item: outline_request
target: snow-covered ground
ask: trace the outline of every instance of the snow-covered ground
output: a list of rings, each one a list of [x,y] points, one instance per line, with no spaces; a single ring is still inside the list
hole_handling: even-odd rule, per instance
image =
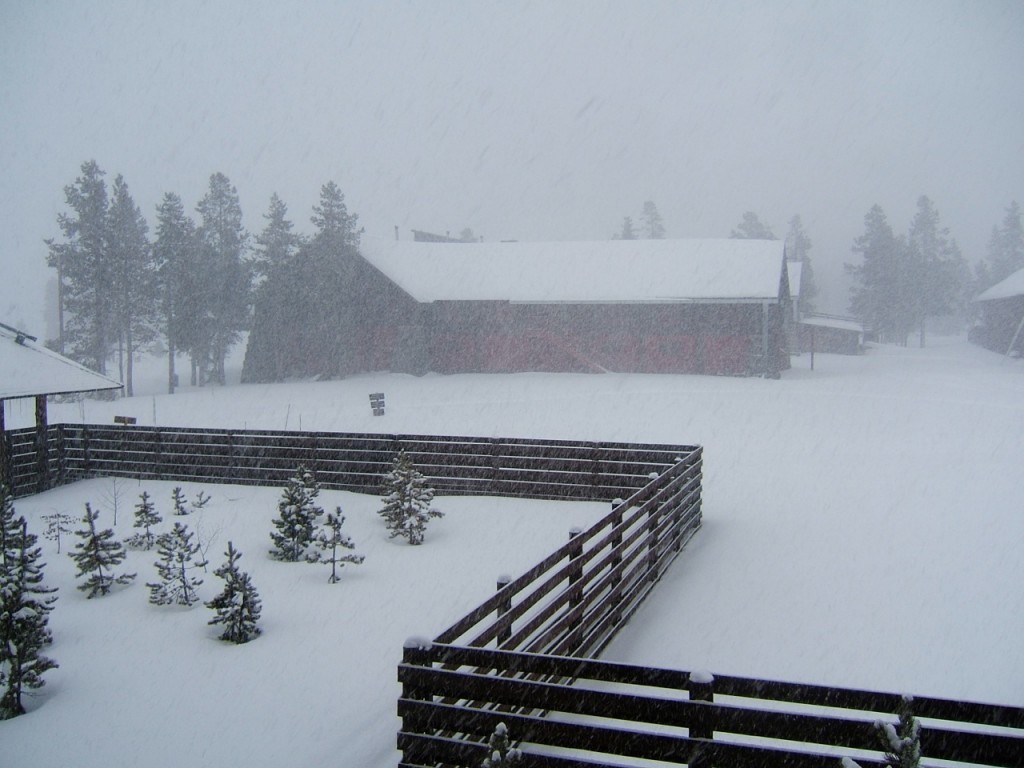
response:
[[[548,437],[703,444],[705,448],[704,527],[605,657],[639,663],[1024,705],[1024,473],[1024,362],[1003,359],[956,339],[931,339],[928,349],[876,347],[860,358],[825,355],[796,357],[781,381],[686,376],[549,374],[437,376],[367,375],[339,381],[184,390],[172,397],[159,395],[162,361],[145,362],[132,400],[51,406],[50,420],[109,423],[115,414],[136,416],[141,424]],[[45,541],[48,583],[60,587],[50,653],[62,666],[28,702],[30,714],[0,724],[0,764],[15,766],[344,765],[395,766],[395,668],[407,635],[434,635],[492,591],[497,574],[520,572],[604,511],[603,505],[440,498],[446,517],[433,522],[420,549],[386,539],[374,497],[324,492],[323,507],[341,506],[365,564],[345,567],[341,584],[328,585],[324,566],[277,563],[266,556],[279,490],[185,485],[189,497],[202,487],[214,497],[207,510],[184,521],[215,540],[202,596],[208,600],[220,587],[212,572],[231,538],[264,600],[264,635],[244,647],[218,643],[206,610],[150,607],[143,582],[154,579],[153,554],[132,553],[137,583],[94,601],[74,590],[74,565]],[[99,505],[109,526],[110,480],[92,480],[17,502],[38,533],[41,516],[55,509],[78,513],[86,500]],[[151,491],[170,528],[170,483],[125,483],[117,530],[130,533],[132,508],[142,487]],[[7,403],[10,428],[31,423],[31,401]],[[373,417],[367,395],[386,392],[387,415]]]

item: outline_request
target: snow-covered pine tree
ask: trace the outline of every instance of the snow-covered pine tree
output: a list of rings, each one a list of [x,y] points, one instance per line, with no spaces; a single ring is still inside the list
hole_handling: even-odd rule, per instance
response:
[[[359,554],[351,553],[340,554],[338,550],[354,550],[355,545],[351,537],[341,531],[345,518],[338,506],[335,513],[328,513],[324,527],[317,536],[316,542],[322,552],[330,554],[320,556],[319,561],[331,564],[331,575],[328,583],[335,583],[340,580],[337,571],[347,563],[360,564],[364,561],[365,557]]]
[[[307,553],[308,547],[313,543],[316,533],[318,519],[324,511],[314,503],[321,490],[313,472],[301,465],[283,490],[281,500],[278,505],[279,516],[272,521],[276,530],[270,534],[275,547],[268,552],[275,559],[290,562],[297,562],[305,557],[313,563],[317,558],[314,553]]]
[[[140,496],[139,502],[135,508],[135,519],[133,527],[142,530],[127,539],[126,544],[131,547],[148,551],[156,544],[156,538],[150,528],[162,522],[162,517],[157,513],[148,493],[144,491]]]
[[[98,595],[106,595],[114,584],[128,584],[134,579],[136,574],[128,574],[114,575],[113,570],[124,561],[126,555],[123,546],[117,541],[113,530],[107,529],[97,531],[95,523],[99,513],[91,511],[91,506],[86,502],[83,520],[87,527],[75,532],[80,539],[70,556],[76,563],[79,569],[76,578],[88,574],[86,581],[78,586],[79,590],[87,592],[87,599]]]
[[[67,534],[72,532],[71,524],[74,522],[75,518],[71,515],[57,511],[50,514],[41,516],[47,523],[47,527],[44,533],[45,538],[56,542],[57,546],[57,553],[60,554],[61,550],[61,538],[63,534]]]
[[[37,537],[29,533],[24,517],[15,517],[13,500],[5,485],[0,482],[0,684],[4,689],[0,702],[0,720],[12,718],[25,712],[21,698],[25,689],[36,689],[44,686],[43,673],[57,667],[56,662],[40,653],[53,640],[48,626],[48,615],[57,599],[53,594],[56,590],[43,585],[43,563],[39,562],[41,551],[36,545]]]
[[[523,763],[521,750],[511,746],[506,727],[504,723],[499,723],[490,737],[488,743],[489,756],[482,762],[481,768],[497,768],[505,766],[519,766]]]
[[[875,722],[875,727],[882,748],[885,752],[885,764],[894,768],[919,768],[921,759],[920,724],[912,713],[913,697],[903,696],[898,715],[898,723],[895,727],[892,723]]]
[[[190,510],[189,510],[187,501],[181,487],[177,486],[172,489],[173,514],[177,516],[184,516],[189,514]]]
[[[239,644],[247,642],[259,635],[261,631],[257,623],[260,617],[261,603],[259,596],[247,573],[238,570],[237,562],[241,555],[229,541],[226,555],[227,561],[214,572],[225,581],[224,589],[219,595],[204,605],[216,612],[216,616],[207,623],[211,625],[221,624],[225,627],[219,639]]]
[[[392,468],[385,476],[383,501],[385,506],[378,512],[383,518],[390,533],[390,538],[406,537],[411,545],[418,545],[423,543],[426,525],[429,519],[443,517],[443,513],[430,507],[435,491],[427,485],[425,477],[416,470],[406,453],[402,450],[394,461]]]
[[[189,606],[199,599],[195,588],[203,583],[201,579],[193,577],[190,572],[193,568],[202,568],[207,563],[194,561],[195,556],[200,550],[199,544],[192,541],[193,534],[182,523],[175,523],[173,531],[158,537],[158,553],[161,559],[154,563],[160,578],[158,583],[146,583],[150,590],[150,602],[156,605],[174,604]]]

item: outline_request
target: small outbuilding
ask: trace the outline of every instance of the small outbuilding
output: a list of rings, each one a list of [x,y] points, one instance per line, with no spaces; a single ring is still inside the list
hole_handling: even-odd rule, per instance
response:
[[[10,485],[11,459],[11,447],[5,421],[5,402],[10,399],[31,398],[35,399],[35,447],[38,463],[39,490],[48,488],[47,437],[47,396],[86,392],[121,389],[120,383],[88,369],[38,343],[36,338],[13,327],[0,323],[0,482]]]

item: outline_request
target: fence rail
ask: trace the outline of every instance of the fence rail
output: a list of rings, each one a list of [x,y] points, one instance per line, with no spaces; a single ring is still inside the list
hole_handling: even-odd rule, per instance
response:
[[[528,754],[530,766],[565,768],[569,766],[624,765],[636,758],[679,764],[738,766],[839,766],[841,757],[851,757],[864,767],[884,765],[874,722],[894,722],[902,697],[890,694],[648,668],[595,660],[432,643],[407,649],[398,674],[404,690],[400,701],[402,766],[478,765],[487,754],[482,742],[503,721]],[[928,698],[913,698],[913,712],[923,723],[921,741],[927,760],[945,760],[967,765],[1024,766],[1024,709]]]
[[[222,482],[276,486],[285,484],[301,463],[314,470],[323,488],[376,493],[397,452],[405,450],[438,493],[446,495],[494,495],[544,499],[609,500],[627,497],[673,464],[676,457],[693,450],[690,446],[650,445],[500,438],[301,432],[249,430],[242,431],[112,425],[49,425],[42,468],[35,429],[7,431],[9,466],[2,468],[14,495],[20,496],[85,477],[112,475],[179,481]]]

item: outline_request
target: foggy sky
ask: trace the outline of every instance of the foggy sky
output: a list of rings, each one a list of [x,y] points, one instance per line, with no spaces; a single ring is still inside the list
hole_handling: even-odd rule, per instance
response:
[[[176,191],[192,214],[214,171],[224,172],[237,188],[249,231],[260,231],[272,191],[282,196],[298,231],[306,232],[322,183],[336,181],[371,238],[393,238],[393,226],[457,233],[467,226],[489,240],[584,240],[608,238],[649,199],[657,202],[669,237],[725,237],[751,209],[783,237],[792,214],[802,214],[825,309],[847,311],[847,293],[838,280],[869,207],[881,203],[897,231],[907,230],[918,195],[929,194],[970,263],[984,256],[989,234],[1012,199],[1024,202],[1024,4],[1017,2],[534,2],[112,2],[0,2],[0,320],[41,333],[47,237],[59,236],[56,217],[84,159],[95,159],[111,181],[121,172],[152,227],[162,193]]]

